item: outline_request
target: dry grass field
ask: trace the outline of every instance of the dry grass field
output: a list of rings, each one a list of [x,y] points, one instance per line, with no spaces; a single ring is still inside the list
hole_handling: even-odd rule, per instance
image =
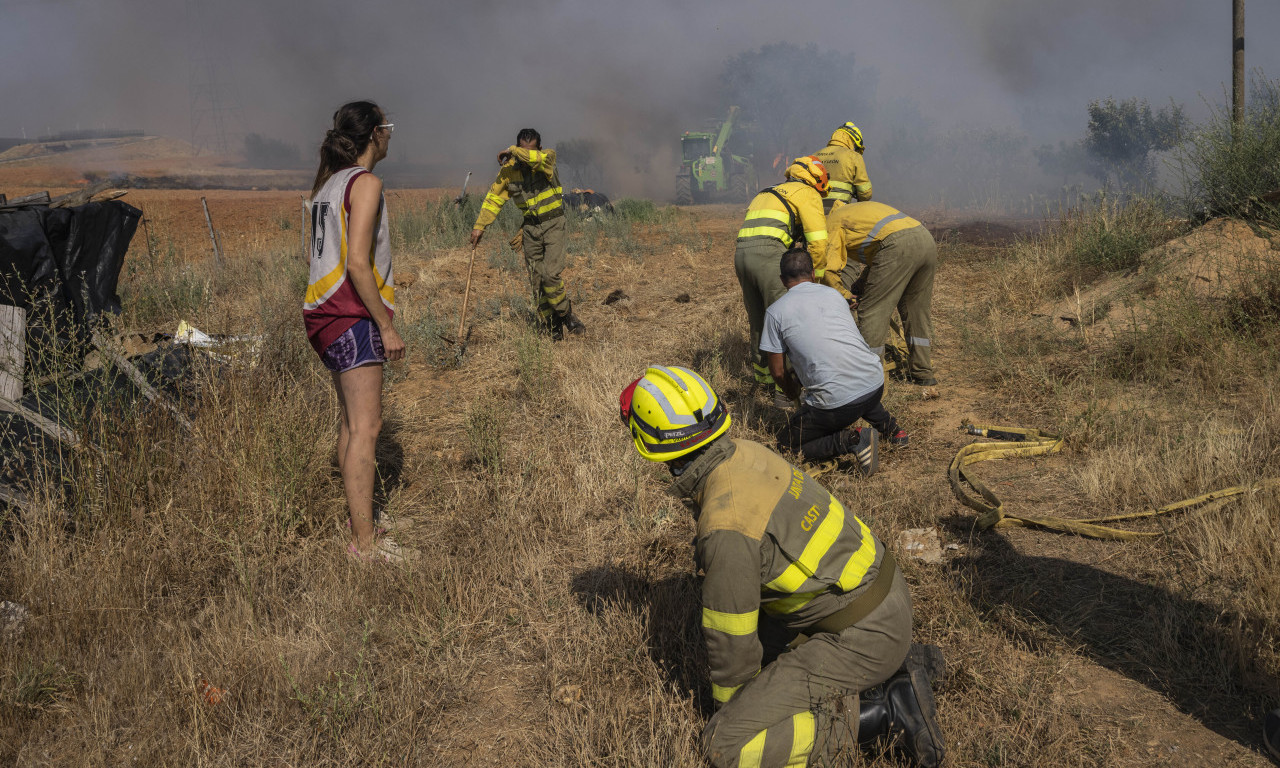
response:
[[[0,763],[18,765],[699,766],[695,741],[712,707],[698,622],[690,513],[665,490],[666,472],[639,459],[617,421],[616,394],[651,361],[699,369],[732,407],[733,435],[768,442],[783,416],[749,381],[745,317],[731,263],[739,208],[670,209],[632,203],[611,220],[573,220],[567,284],[588,334],[557,344],[530,329],[525,268],[495,231],[477,253],[469,338],[462,357],[439,336],[455,333],[469,253],[462,239],[471,222],[440,202],[447,192],[391,192],[400,327],[409,347],[406,362],[388,367],[378,499],[396,540],[418,553],[406,566],[359,565],[345,555],[343,487],[332,465],[337,409],[331,384],[303,335],[299,305],[305,282],[297,192],[132,192],[124,199],[147,212],[121,276],[122,330],[171,331],[181,318],[210,333],[262,334],[260,354],[208,373],[189,433],[144,408],[82,425],[100,447],[69,459],[75,493],[49,493],[36,517],[7,520],[0,544],[0,595],[31,610],[24,632],[0,644]],[[937,213],[910,211],[939,232],[941,260],[935,295],[937,398],[891,383],[886,402],[912,436],[910,448],[882,452],[880,473],[867,480],[842,469],[822,480],[892,547],[903,529],[935,527],[947,549],[940,565],[901,558],[913,592],[917,639],[942,646],[950,671],[937,696],[952,766],[1261,766],[1259,715],[1280,703],[1280,507],[1274,493],[1254,493],[1219,510],[1158,519],[1136,527],[1168,534],[1136,542],[1103,542],[1021,529],[977,530],[945,480],[964,422],[1038,427],[1067,438],[1061,455],[981,464],[976,470],[1015,513],[1081,517],[1147,509],[1222,487],[1280,475],[1280,281],[1273,250],[1240,245],[1238,227],[1198,242],[1249,273],[1215,293],[1195,290],[1198,279],[1158,282],[1159,263],[1142,260],[1123,294],[1066,325],[1055,308],[1118,273],[1083,268],[1071,249],[1091,220],[1065,220],[1041,236],[1022,223],[972,224]],[[226,256],[214,265],[198,203],[207,194]]]

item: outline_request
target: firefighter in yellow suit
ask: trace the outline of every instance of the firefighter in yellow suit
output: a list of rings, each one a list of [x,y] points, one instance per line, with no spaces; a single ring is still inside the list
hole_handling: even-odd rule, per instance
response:
[[[716,768],[752,768],[817,765],[850,765],[858,746],[885,737],[896,740],[921,767],[939,766],[945,754],[928,673],[942,671],[941,652],[934,646],[911,646],[912,612],[909,589],[889,550],[856,515],[807,474],[758,442],[727,437],[731,415],[704,378],[687,368],[654,365],[620,394],[620,412],[641,457],[666,464],[674,478],[671,494],[692,500],[696,524],[695,557],[701,572],[701,623],[708,654],[712,697],[717,709],[701,737],[703,753]]]
[[[499,153],[498,158],[501,167],[483,202],[471,234],[470,243],[474,248],[481,241],[485,228],[494,222],[507,199],[512,200],[523,214],[522,235],[524,256],[529,267],[534,290],[538,296],[539,321],[559,340],[567,332],[581,335],[586,327],[574,314],[561,275],[565,263],[566,240],[562,189],[556,170],[556,150],[542,150],[540,133],[527,127],[519,132],[516,144]]]
[[[742,227],[737,236],[734,266],[741,288],[750,328],[750,346],[756,382],[776,386],[769,371],[767,356],[758,348],[766,309],[787,291],[780,279],[779,265],[782,255],[795,243],[803,243],[809,252],[819,280],[824,271],[828,241],[822,200],[829,188],[826,168],[811,155],[795,159],[785,171],[786,181],[760,191],[749,204]]]
[[[872,199],[872,185],[868,175],[863,155],[865,148],[861,131],[853,122],[846,122],[834,131],[826,147],[814,154],[826,167],[830,180],[830,190],[824,201],[825,212],[829,214],[833,207],[854,201],[867,201]]]
[[[907,348],[906,381],[922,386],[936,385],[931,355],[932,337],[931,302],[937,262],[937,248],[933,237],[920,222],[883,203],[868,201],[837,206],[827,219],[831,235],[826,272],[822,282],[840,291],[847,297],[858,293],[856,320],[860,331],[872,351],[883,356],[892,314],[896,308],[901,317]]]

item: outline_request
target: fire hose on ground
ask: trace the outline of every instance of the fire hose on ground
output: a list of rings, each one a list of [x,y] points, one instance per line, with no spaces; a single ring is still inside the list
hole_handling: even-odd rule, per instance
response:
[[[1080,519],[1069,519],[1051,516],[1039,517],[1013,515],[1005,512],[1001,501],[985,484],[968,469],[974,464],[999,458],[1014,458],[1046,455],[1061,452],[1063,438],[1035,429],[999,426],[981,426],[966,423],[960,428],[969,434],[998,440],[990,443],[975,442],[961,448],[951,462],[948,471],[950,484],[958,500],[978,513],[976,524],[981,530],[996,527],[1025,527],[1069,533],[1104,540],[1133,540],[1163,535],[1167,531],[1131,531],[1113,527],[1108,524],[1154,518],[1197,507],[1200,512],[1214,511],[1248,493],[1271,487],[1280,487],[1280,478],[1266,478],[1253,485],[1239,485],[1221,489],[1183,500],[1155,509],[1132,513]],[[976,496],[967,492],[964,487],[966,483],[976,492]]]

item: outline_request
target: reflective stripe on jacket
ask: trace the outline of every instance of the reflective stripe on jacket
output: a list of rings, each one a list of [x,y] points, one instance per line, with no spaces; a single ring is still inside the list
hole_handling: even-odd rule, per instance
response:
[[[825,269],[828,239],[821,194],[806,183],[795,181],[786,181],[771,188],[778,196],[766,191],[758,193],[749,204],[742,228],[738,232],[738,242],[762,236],[780,241],[789,249],[797,238],[803,235],[817,275],[821,277]],[[789,228],[793,213],[799,232],[793,232]],[[783,198],[787,205],[779,200],[778,195]]]
[[[872,185],[867,174],[864,158],[862,154],[848,147],[838,143],[833,138],[832,142],[815,154],[824,164],[829,174],[830,191],[824,201],[824,206],[828,214],[837,203],[846,204],[854,200],[867,201],[872,200]]]
[[[723,704],[760,670],[763,649],[757,633],[760,609],[792,629],[804,629],[848,604],[877,574],[884,550],[865,524],[813,479],[764,445],[746,440],[731,440],[731,452],[721,449],[718,462],[694,487],[691,497],[698,508],[696,551],[698,565],[705,574],[702,587],[702,628],[708,651],[714,700]]]
[[[831,286],[833,278],[836,284],[832,286],[844,290],[836,276],[851,260],[869,266],[879,251],[883,240],[891,234],[916,227],[922,226],[920,222],[889,206],[879,202],[867,201],[838,206],[828,217],[828,225],[831,230],[831,244],[828,261],[828,274],[825,283]]]
[[[527,219],[545,220],[563,215],[562,189],[555,166],[556,158],[555,150],[545,150],[527,149],[513,146],[506,149],[513,156],[501,168],[483,201],[474,228],[483,230],[495,220],[506,201],[511,198]]]

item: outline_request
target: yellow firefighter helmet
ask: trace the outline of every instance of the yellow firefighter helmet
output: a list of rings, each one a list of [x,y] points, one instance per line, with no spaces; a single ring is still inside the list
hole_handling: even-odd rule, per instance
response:
[[[786,178],[806,183],[813,187],[825,197],[828,193],[830,188],[828,172],[822,162],[814,155],[795,158],[785,171]]]
[[[621,394],[619,400],[621,419],[631,432],[636,449],[643,458],[656,462],[670,461],[702,448],[725,433],[730,425],[731,419],[726,407],[706,381],[696,373],[683,367],[650,365],[643,376],[632,382]]]
[[[852,141],[852,148],[860,153],[864,152],[864,145],[862,131],[851,121],[843,124],[836,129],[830,140],[843,144],[842,139]]]

